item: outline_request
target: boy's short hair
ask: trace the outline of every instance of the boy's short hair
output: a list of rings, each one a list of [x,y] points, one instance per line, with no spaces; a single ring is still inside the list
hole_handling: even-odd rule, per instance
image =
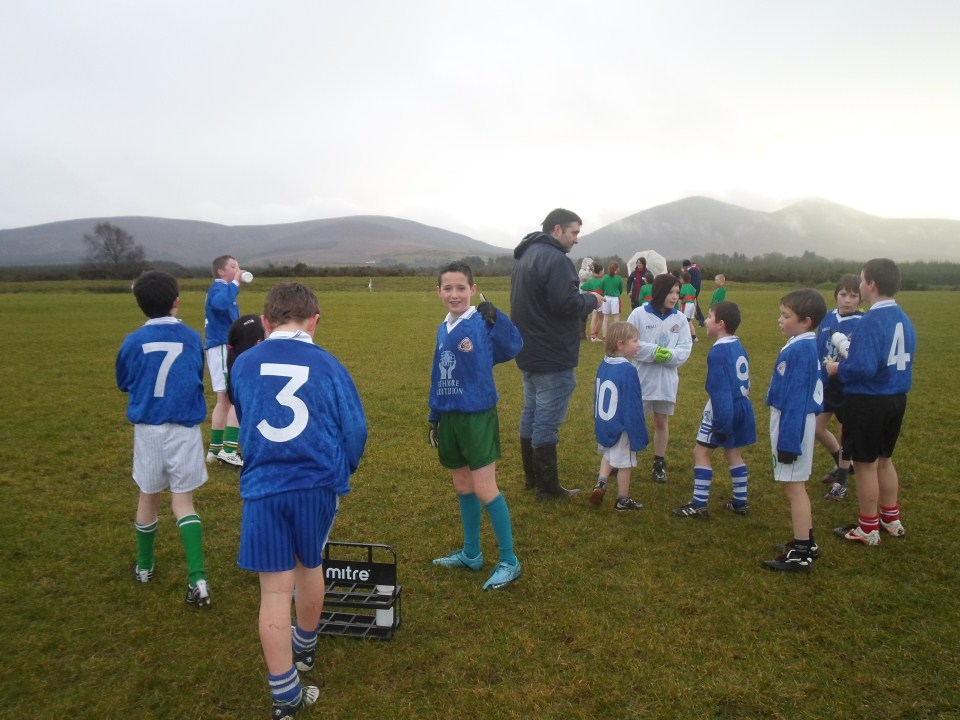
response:
[[[727,333],[731,335],[735,334],[741,322],[741,312],[739,306],[735,303],[731,301],[722,301],[715,304],[709,309],[709,313],[712,313],[716,322],[723,322]]]
[[[860,282],[860,278],[853,274],[844,274],[837,283],[834,292],[834,298],[836,299],[841,290],[845,290],[849,293],[860,295],[860,291],[859,286]]]
[[[467,277],[468,283],[470,286],[474,286],[474,278],[472,270],[468,264],[462,261],[454,261],[441,268],[437,277],[437,286],[440,287],[443,274],[451,272],[462,273]]]
[[[863,276],[867,283],[875,282],[880,294],[887,297],[892,297],[901,289],[901,273],[895,262],[886,258],[876,258],[868,261],[862,268]]]
[[[595,261],[592,266],[592,271],[595,275],[603,273],[603,265],[599,262]]]
[[[559,225],[564,229],[574,223],[582,224],[581,218],[574,212],[561,208],[556,208],[547,215],[542,224],[542,230],[546,233],[551,233],[555,226]]]
[[[780,304],[795,313],[801,319],[811,319],[811,330],[817,329],[827,312],[826,304],[820,292],[808,288],[790,292],[781,299]]]
[[[263,314],[272,326],[276,327],[291,321],[303,322],[319,314],[320,310],[318,299],[312,290],[301,283],[291,282],[278,285],[270,290],[265,299]]]
[[[635,326],[628,322],[624,321],[618,321],[611,324],[608,328],[605,343],[605,353],[607,357],[614,357],[618,349],[618,342],[622,341],[626,342],[639,337],[639,331]]]
[[[726,279],[724,273],[723,275],[722,273],[715,276],[715,282],[725,282]]]
[[[179,285],[175,277],[164,271],[153,270],[145,272],[134,282],[133,291],[138,305],[147,317],[152,319],[170,316],[174,303],[179,296]]]
[[[650,303],[657,312],[662,312],[666,298],[674,286],[679,285],[678,278],[668,272],[655,277],[652,286]]]
[[[212,271],[214,278],[218,277],[218,271],[224,269],[230,260],[235,260],[235,257],[230,255],[223,255],[216,258],[212,261]]]

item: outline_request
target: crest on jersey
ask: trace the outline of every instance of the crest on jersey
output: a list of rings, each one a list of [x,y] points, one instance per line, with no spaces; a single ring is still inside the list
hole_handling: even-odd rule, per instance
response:
[[[470,338],[466,337],[457,345],[459,352],[471,352],[473,349],[473,344]]]
[[[776,368],[777,373],[781,376],[785,375],[787,365],[785,361],[781,361]]]

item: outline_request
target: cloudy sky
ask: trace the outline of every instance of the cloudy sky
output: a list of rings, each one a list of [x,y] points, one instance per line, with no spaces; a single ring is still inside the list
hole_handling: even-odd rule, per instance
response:
[[[635,212],[691,195],[702,195],[760,210],[775,210],[803,197],[820,197],[885,217],[960,218],[956,174],[960,158],[960,3],[949,0],[678,0],[668,1],[457,0],[166,0],[150,4],[123,0],[0,0],[0,229],[92,216],[149,215],[236,224],[278,223],[357,214],[386,214],[433,224],[507,247],[536,226],[551,207],[566,206],[584,216],[586,232]]]

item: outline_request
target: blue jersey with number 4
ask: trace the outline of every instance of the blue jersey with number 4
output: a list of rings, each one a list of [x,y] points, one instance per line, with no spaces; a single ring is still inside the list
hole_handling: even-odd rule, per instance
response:
[[[907,393],[912,385],[912,363],[916,348],[916,335],[911,321],[892,298],[876,302],[863,316],[857,326],[855,336],[851,341],[848,357],[839,363],[838,376],[844,387],[845,394],[892,395]]]
[[[116,359],[116,378],[119,389],[128,394],[127,419],[136,424],[157,425],[172,423],[192,427],[202,422],[206,415],[206,404],[203,392],[203,375],[204,359],[200,334],[174,317],[150,319],[139,329],[125,338]]]
[[[267,340],[244,352],[237,359],[231,372],[230,393],[240,421],[240,438],[244,453],[244,465],[240,479],[240,497],[249,500],[295,490],[326,488],[342,496],[349,492],[349,477],[358,467],[367,439],[366,419],[357,390],[347,370],[334,356],[314,344],[307,333],[274,332]]]

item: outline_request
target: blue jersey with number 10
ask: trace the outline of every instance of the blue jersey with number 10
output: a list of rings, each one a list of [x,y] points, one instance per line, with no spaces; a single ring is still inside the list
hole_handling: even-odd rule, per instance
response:
[[[365,416],[357,390],[348,372],[334,356],[314,344],[308,333],[274,333],[267,340],[241,354],[233,366],[230,379],[230,393],[240,421],[240,438],[244,453],[244,465],[240,480],[240,497],[249,500],[295,490],[322,488],[331,490],[342,496],[349,492],[349,477],[358,467],[368,437]]]
[[[627,432],[632,451],[639,452],[648,445],[649,439],[645,423],[641,385],[635,368],[631,361],[622,357],[606,357],[600,364],[597,371],[595,387],[595,434],[598,444],[604,447],[612,447],[618,442],[623,432]]]
[[[912,363],[916,348],[916,335],[911,321],[892,298],[876,302],[863,316],[857,326],[855,336],[851,341],[848,357],[839,364],[838,375],[846,394],[893,395],[908,393],[912,383]]]

